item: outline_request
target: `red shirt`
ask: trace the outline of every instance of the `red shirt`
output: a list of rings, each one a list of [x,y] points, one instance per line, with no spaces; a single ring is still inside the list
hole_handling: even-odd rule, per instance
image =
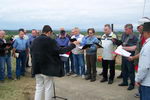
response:
[[[141,36],[140,40],[141,38],[141,44],[143,47],[143,45],[146,41],[147,40],[143,37],[145,36]]]

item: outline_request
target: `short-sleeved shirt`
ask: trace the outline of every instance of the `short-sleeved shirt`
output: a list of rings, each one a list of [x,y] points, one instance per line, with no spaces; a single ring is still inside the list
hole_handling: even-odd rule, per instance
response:
[[[101,39],[103,48],[102,56],[104,60],[113,60],[113,54],[112,53],[115,49],[116,48],[112,40],[112,38],[117,38],[116,33],[115,35],[112,31],[108,36],[105,34],[103,35]]]
[[[97,38],[96,36],[91,36],[93,37],[87,36],[86,36],[82,39],[82,43],[81,43],[83,46],[87,44],[92,44],[90,48],[86,50],[86,54],[91,55],[98,53],[97,52],[97,48],[95,43],[99,43],[100,42]]]
[[[28,36],[29,40],[28,38],[28,46],[31,47],[31,45],[35,38],[36,40],[37,36],[32,36],[34,35],[30,34]]]
[[[130,46],[128,47],[132,46],[136,46],[138,41],[138,39],[136,35],[132,33],[132,34],[127,35],[126,33],[123,33],[122,38],[123,46]],[[136,51],[129,51],[132,55],[130,56],[133,56],[135,52]]]
[[[75,46],[77,47],[73,49],[72,52],[74,54],[83,54],[85,52],[78,47],[82,46],[80,44]],[[85,36],[79,33],[78,35],[74,35],[70,38],[73,39],[75,38],[77,41],[82,42],[82,40],[84,37]]]
[[[27,40],[23,38],[18,38],[14,41],[13,48],[15,48],[17,50],[22,50],[23,51],[27,49],[28,47],[28,40]]]
[[[5,40],[0,38],[0,56],[5,56],[5,52],[4,47],[1,46],[5,43]]]
[[[68,37],[64,37],[64,38],[59,37],[56,39],[58,46],[62,46],[67,47],[69,43],[69,38]]]

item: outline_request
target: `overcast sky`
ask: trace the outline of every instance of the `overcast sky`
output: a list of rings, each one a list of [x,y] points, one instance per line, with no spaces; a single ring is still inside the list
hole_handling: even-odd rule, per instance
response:
[[[16,29],[20,28],[31,29],[35,28],[36,29],[42,29],[43,25],[47,24],[52,26],[53,29],[58,29],[61,27],[63,27],[67,29],[71,29],[74,27],[78,27],[82,29],[86,29],[90,27],[93,27],[100,30],[102,29],[104,24],[109,24],[113,23],[115,24],[115,28],[118,29],[123,28],[123,25],[127,23],[131,23],[135,25],[137,24],[137,22],[142,16],[144,1],[145,0],[0,0],[0,29]],[[150,17],[150,9],[150,0],[146,0],[147,4],[146,2],[145,16]]]

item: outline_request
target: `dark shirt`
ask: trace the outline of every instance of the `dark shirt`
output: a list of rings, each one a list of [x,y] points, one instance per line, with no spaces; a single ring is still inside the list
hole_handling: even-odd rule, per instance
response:
[[[64,38],[59,37],[56,39],[58,46],[62,46],[67,47],[69,43],[69,38],[68,37],[64,37]]]
[[[3,39],[0,39],[0,56],[5,56],[5,47],[3,47],[4,42]]]
[[[29,37],[28,42],[29,49],[31,46],[31,45],[35,38],[37,38],[37,36],[32,36],[34,35],[30,34],[27,36]]]
[[[128,34],[123,33],[122,38],[123,46],[136,46],[136,45],[138,41],[138,39],[136,35],[134,34],[126,35]],[[129,51],[133,57],[133,54],[134,56],[135,51]]]
[[[74,48],[76,47],[74,46],[76,45],[72,44],[70,46],[62,48],[58,46],[57,47],[57,42],[53,39],[49,37],[44,34],[41,35],[33,41],[33,42],[31,46],[32,65],[33,69],[33,74],[43,74],[49,76],[53,76],[60,77],[64,75],[64,72],[63,63],[60,58],[59,54],[63,54],[70,51]]]

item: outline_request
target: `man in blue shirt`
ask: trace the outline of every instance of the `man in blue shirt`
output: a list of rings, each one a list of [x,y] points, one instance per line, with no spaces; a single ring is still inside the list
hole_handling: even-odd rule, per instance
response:
[[[20,79],[21,74],[23,77],[25,74],[25,65],[26,59],[28,52],[28,40],[24,39],[24,29],[19,29],[19,38],[18,38],[14,41],[13,48],[13,54],[16,59],[16,79]]]
[[[38,37],[38,33],[36,29],[32,29],[32,33],[28,35],[29,40],[28,38],[28,45],[30,49],[31,47],[31,45],[35,38],[36,39]],[[26,67],[31,67],[32,66],[31,61],[31,57],[30,53],[28,57],[27,55]],[[32,67],[31,70],[31,76],[34,77],[32,70]]]
[[[94,28],[90,28],[87,30],[88,36],[85,36],[83,39],[81,44],[84,46],[85,45],[91,44],[91,46],[90,47],[85,49],[86,51],[86,56],[87,70],[87,74],[85,79],[88,80],[90,80],[92,82],[96,81],[96,72],[97,74],[96,67],[96,63],[97,59],[96,61],[97,55],[97,45],[94,43],[99,43],[99,41],[95,35],[95,31]]]
[[[32,34],[30,34],[28,35],[29,39],[28,38],[28,43],[29,49],[34,39],[37,38],[37,34],[38,36],[37,31],[36,29],[32,29]]]
[[[70,38],[66,37],[66,33],[65,30],[61,30],[60,33],[60,35],[57,39],[56,37],[57,44],[58,46],[63,47],[67,47],[69,43],[69,39]],[[66,75],[71,75],[69,74],[70,72],[69,59],[65,62],[64,63],[65,67],[65,71]]]

